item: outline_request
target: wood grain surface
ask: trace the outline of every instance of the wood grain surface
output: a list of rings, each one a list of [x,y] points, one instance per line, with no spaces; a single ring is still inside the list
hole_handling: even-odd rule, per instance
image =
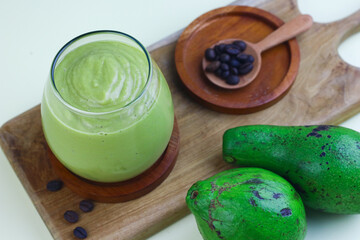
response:
[[[318,124],[322,123],[337,124],[357,113],[360,109],[360,69],[346,64],[338,55],[337,48],[341,41],[357,30],[360,24],[360,10],[346,19],[328,24],[314,24],[312,28],[297,38],[302,56],[298,76],[292,88],[284,98],[274,105],[262,111],[246,115],[234,115],[222,114],[208,109],[193,99],[187,92],[179,79],[175,69],[174,58],[175,41],[152,50],[151,54],[162,70],[171,88],[181,137],[179,154],[176,165],[167,179],[153,191],[138,199],[124,203],[110,204],[98,203],[92,212],[80,215],[79,225],[87,229],[89,234],[89,239],[144,239],[189,213],[184,200],[187,190],[195,181],[206,178],[229,167],[221,159],[222,134],[225,130],[232,127],[249,124],[268,124],[289,125]],[[64,221],[62,216],[65,211],[71,209],[78,209],[78,204],[81,198],[66,188],[54,193],[45,191],[46,182],[56,177],[46,156],[46,146],[41,127],[40,108],[38,106],[11,120],[2,127],[0,133],[1,145],[11,164],[51,233],[55,239],[72,239],[72,230],[75,226]],[[236,2],[238,4],[255,6],[271,12],[286,21],[299,14],[295,0],[245,0]],[[175,39],[173,36],[167,40]]]

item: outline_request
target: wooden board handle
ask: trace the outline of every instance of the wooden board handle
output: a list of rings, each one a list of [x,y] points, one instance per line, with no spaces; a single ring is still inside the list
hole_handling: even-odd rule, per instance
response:
[[[299,34],[304,32],[309,29],[312,25],[313,21],[312,22],[312,17],[309,15],[299,15],[293,19],[283,25],[267,36],[267,37],[256,44],[258,49],[262,52],[287,40],[291,39]]]
[[[338,40],[341,42],[353,34],[360,30],[360,10],[357,11],[346,18],[340,20],[336,22],[335,22],[334,26],[339,32],[340,37],[342,37]]]
[[[347,17],[333,22],[327,23],[317,23],[315,24],[325,28],[333,29],[336,33],[337,34],[330,35],[328,39],[328,41],[330,41],[334,42],[336,46],[339,46],[341,43],[343,41],[350,36],[360,30],[360,9]],[[337,51],[337,48],[333,50]]]

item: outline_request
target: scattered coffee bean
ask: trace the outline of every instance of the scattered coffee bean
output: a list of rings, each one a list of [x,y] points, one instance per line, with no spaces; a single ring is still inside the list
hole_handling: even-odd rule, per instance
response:
[[[208,61],[212,61],[215,60],[216,56],[216,53],[214,49],[210,48],[209,48],[207,49],[206,49],[205,53],[205,57]]]
[[[250,72],[253,68],[253,64],[251,63],[245,63],[245,64],[241,66],[238,70],[240,75],[244,75]]]
[[[252,55],[248,55],[247,60],[247,62],[252,63],[254,62],[254,57]]]
[[[226,54],[227,53],[222,53],[220,56],[220,61],[222,62],[226,62],[230,61],[231,58],[230,55]]]
[[[226,83],[231,85],[235,85],[239,83],[240,81],[240,80],[239,76],[235,75],[231,75],[227,78],[226,79]]]
[[[225,52],[229,54],[230,55],[235,56],[239,54],[240,53],[240,49],[236,47],[233,45],[229,45],[225,47]]]
[[[233,44],[239,47],[241,52],[243,52],[246,48],[246,43],[244,41],[238,40],[236,41],[234,41]]]
[[[87,236],[87,232],[84,228],[80,227],[76,227],[73,231],[74,236],[80,239],[85,239]]]
[[[78,215],[75,211],[69,210],[65,212],[64,215],[64,219],[67,221],[71,223],[75,223],[79,220],[79,216]]]
[[[79,204],[79,208],[84,212],[90,212],[92,211],[94,207],[94,203],[90,200],[82,200]]]
[[[219,61],[214,61],[207,65],[205,70],[208,72],[213,72],[219,68],[221,64],[221,62]]]
[[[63,182],[60,180],[53,180],[48,182],[46,187],[48,191],[53,191],[51,192],[59,191],[63,186]]]

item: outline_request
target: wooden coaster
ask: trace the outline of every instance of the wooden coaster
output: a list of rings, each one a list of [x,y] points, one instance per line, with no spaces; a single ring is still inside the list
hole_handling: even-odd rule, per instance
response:
[[[73,173],[63,166],[48,147],[48,156],[55,172],[58,176],[65,184],[71,190],[82,197],[87,199],[91,199],[100,202],[124,202],[138,198],[150,192],[163,182],[171,172],[175,164],[179,149],[179,131],[176,119],[175,118],[173,131],[167,147],[162,155],[150,168],[140,175],[129,180],[115,183],[103,183],[91,181],[78,176]]]
[[[221,88],[210,82],[205,75],[202,68],[202,60],[206,49],[221,40],[226,39],[241,39],[253,43],[257,43],[273,31],[284,23],[281,19],[270,13],[257,8],[242,6],[229,6],[210,11],[202,15],[193,21],[183,32],[178,41],[175,52],[175,61],[177,70],[183,83],[192,95],[204,105],[214,110],[221,112],[237,114],[242,114],[254,112],[264,109],[272,105],[281,99],[287,93],[294,81],[298,72],[300,61],[300,50],[295,38],[270,49],[262,53],[262,64],[258,75],[253,82],[243,88],[230,90]]]

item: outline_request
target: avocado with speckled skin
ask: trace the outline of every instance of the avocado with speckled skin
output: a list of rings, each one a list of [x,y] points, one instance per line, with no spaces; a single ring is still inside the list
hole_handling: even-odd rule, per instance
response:
[[[301,240],[305,238],[306,230],[306,223],[304,206],[299,195],[293,187],[283,178],[267,170],[259,168],[237,168],[224,171],[213,176],[205,180],[196,182],[189,190],[186,198],[186,202],[189,208],[194,215],[201,234],[205,240],[239,240],[243,239],[250,240]]]
[[[223,156],[224,160],[237,166],[248,167],[260,167],[278,174],[288,180],[296,189],[301,196],[305,206],[321,211],[339,214],[351,214],[360,213],[360,133],[344,127],[326,125],[306,126],[284,126],[254,125],[252,126],[243,126],[227,130],[223,137]]]

